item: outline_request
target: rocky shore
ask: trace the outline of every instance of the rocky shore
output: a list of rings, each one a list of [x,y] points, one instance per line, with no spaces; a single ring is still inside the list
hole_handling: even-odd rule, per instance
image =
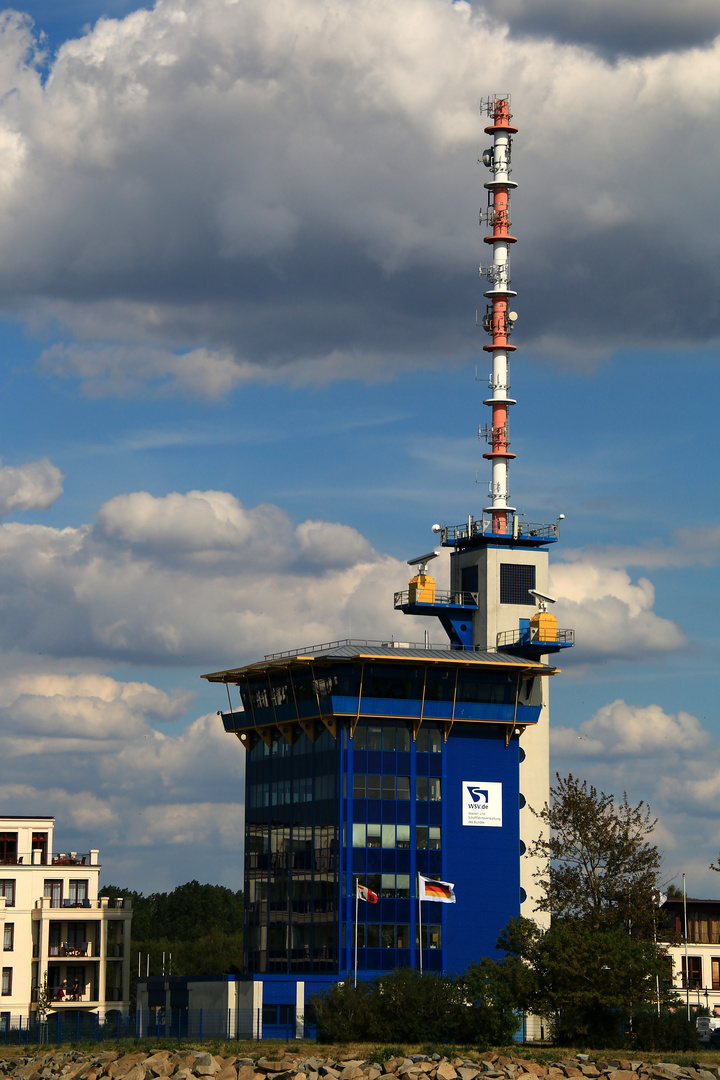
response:
[[[526,1074],[525,1080],[543,1077],[553,1080],[578,1077],[593,1080],[607,1077],[611,1080],[720,1080],[720,1065],[680,1066],[665,1062],[649,1063],[609,1057],[592,1059],[584,1054],[546,1064],[514,1056],[505,1056],[487,1052],[475,1060],[457,1056],[451,1057],[416,1055],[379,1060],[377,1056],[364,1060],[349,1056],[332,1057],[308,1056],[287,1051],[274,1059],[216,1055],[196,1050],[164,1050],[153,1053],[142,1051],[127,1053],[107,1051],[98,1053],[56,1050],[23,1057],[0,1058],[0,1077],[16,1080],[149,1080],[205,1078],[212,1080],[518,1080]]]

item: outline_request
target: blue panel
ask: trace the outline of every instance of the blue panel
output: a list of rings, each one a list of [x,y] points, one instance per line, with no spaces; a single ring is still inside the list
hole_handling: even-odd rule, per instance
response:
[[[443,922],[443,950],[446,970],[452,973],[463,972],[470,960],[484,956],[495,957],[497,937],[510,918],[519,916],[519,821],[518,798],[519,743],[513,739],[506,748],[504,733],[496,728],[470,724],[454,726],[445,748],[446,770],[442,793],[446,816],[443,833],[443,877],[455,884],[456,905],[444,905],[446,913]],[[462,826],[461,781],[500,782],[503,786],[503,827]]]
[[[273,980],[272,982],[265,981],[263,991],[263,1002],[266,1004],[282,1004],[295,1006],[296,1002],[296,982],[288,980],[277,981]]]

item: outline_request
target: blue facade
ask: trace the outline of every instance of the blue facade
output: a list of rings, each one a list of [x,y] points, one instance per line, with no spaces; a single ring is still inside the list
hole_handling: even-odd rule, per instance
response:
[[[521,730],[537,722],[539,709],[532,691],[535,678],[552,670],[536,661],[497,654],[369,646],[294,654],[207,678],[238,685],[244,709],[222,716],[227,730],[239,736],[248,751],[246,777],[246,976],[266,982],[268,1006],[278,994],[288,998],[288,979],[306,982],[305,996],[353,970],[356,936],[358,976],[371,977],[380,972],[420,964],[417,874],[455,884],[456,904],[422,902],[422,969],[458,973],[483,955],[494,956],[498,933],[520,910],[519,760]],[[356,923],[356,881],[377,893],[378,903],[358,902]]]

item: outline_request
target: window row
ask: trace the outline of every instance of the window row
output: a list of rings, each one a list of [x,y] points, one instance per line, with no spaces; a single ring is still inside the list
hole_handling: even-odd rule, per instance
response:
[[[359,798],[397,800],[408,800],[410,796],[410,777],[389,775],[374,775],[354,774],[353,779],[353,798]],[[417,801],[441,801],[441,779],[436,777],[416,777],[415,796]]]
[[[681,959],[681,982],[683,988],[689,987],[693,989],[703,989],[703,965],[701,956],[687,956],[687,973],[686,969],[686,960],[684,955]],[[711,990],[720,990],[720,957],[711,957],[710,961],[711,971]]]
[[[355,728],[352,745],[355,750],[386,751],[397,751],[408,752],[411,748],[411,733],[407,727],[395,727],[390,725],[374,726],[360,724]],[[442,748],[442,741],[441,732],[437,727],[422,725],[416,736],[415,745],[417,752],[441,753]]]
[[[68,894],[66,898],[63,897],[63,879],[45,879],[44,884],[44,897],[50,900],[50,907],[73,906],[86,906],[88,901],[88,880],[69,880],[68,885]]]
[[[395,824],[357,823],[352,826],[352,846],[356,848],[388,848],[409,849],[411,845],[411,826],[407,824]],[[441,838],[441,826],[416,826],[416,848],[421,849],[440,850],[442,845]]]
[[[252,809],[306,803],[331,799],[337,797],[337,778],[333,775],[315,777],[314,792],[313,791],[313,777],[300,777],[248,785],[248,806]]]
[[[361,948],[391,948],[406,949],[410,948],[410,929],[408,925],[394,924],[366,924],[358,922],[357,927],[357,945]],[[427,949],[441,949],[441,925],[422,925],[422,948]],[[420,939],[419,929],[416,925],[415,947],[419,947]]]

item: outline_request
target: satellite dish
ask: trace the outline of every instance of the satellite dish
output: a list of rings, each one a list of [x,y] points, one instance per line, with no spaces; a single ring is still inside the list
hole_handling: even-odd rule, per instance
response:
[[[511,322],[515,322],[518,318],[518,313],[514,311],[510,311],[508,314],[508,318]]]
[[[432,532],[437,534],[442,532],[442,527],[440,524],[436,523],[432,525]]]

